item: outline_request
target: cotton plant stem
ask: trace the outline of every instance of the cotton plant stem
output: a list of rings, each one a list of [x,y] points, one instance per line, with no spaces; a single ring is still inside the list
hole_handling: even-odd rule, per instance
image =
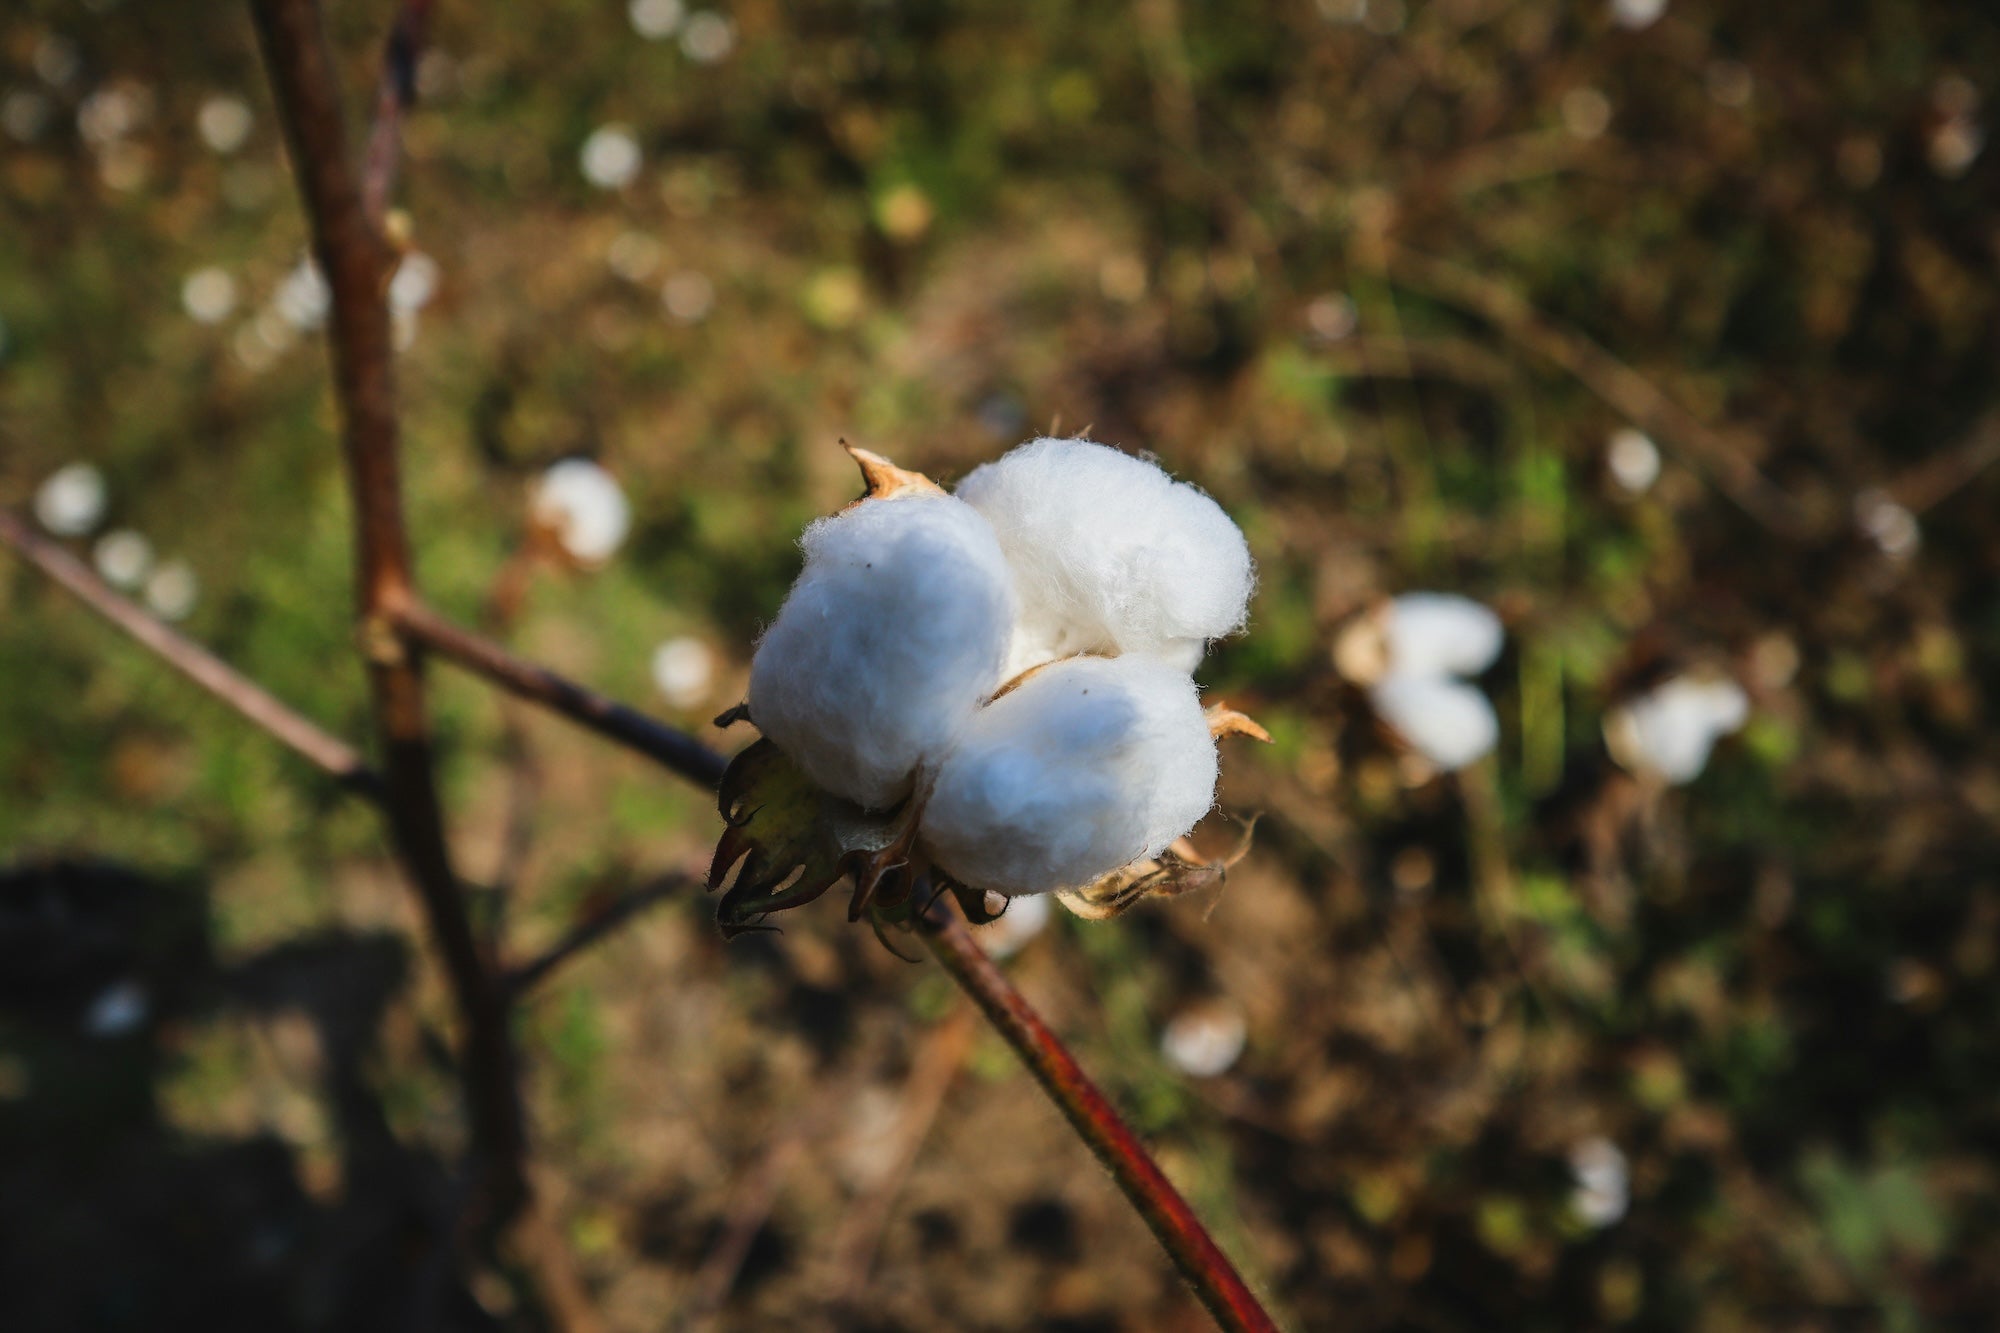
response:
[[[1220,1328],[1231,1331],[1276,1330],[1276,1324],[1137,1137],[1056,1036],[972,938],[966,924],[948,899],[939,899],[917,920],[927,945],[1021,1059],[1146,1222]]]
[[[0,544],[4,544],[103,617],[212,695],[349,789],[379,803],[384,797],[383,782],[356,750],[286,704],[206,649],[119,593],[57,542],[38,533],[19,515],[0,508]]]
[[[676,873],[661,876],[625,894],[575,927],[542,954],[512,968],[506,973],[505,982],[509,994],[518,998],[537,986],[566,961],[622,928],[627,922],[658,902],[680,893],[694,891],[700,884],[700,877]]]
[[[729,760],[688,734],[575,683],[538,664],[520,658],[486,638],[448,620],[422,604],[411,600],[395,609],[395,623],[402,633],[440,656],[523,699],[536,703],[651,759],[687,779],[710,789],[718,785]]]
[[[362,186],[364,210],[369,218],[379,224],[384,216],[393,191],[401,155],[401,123],[416,99],[417,69],[428,34],[432,0],[403,0],[385,46],[374,117],[365,157]]]
[[[388,795],[386,807],[394,843],[427,921],[464,1029],[460,1063],[474,1152],[482,1185],[478,1207],[483,1221],[497,1223],[512,1215],[526,1196],[525,1132],[504,989],[475,936],[444,834],[420,661],[395,631],[394,612],[415,599],[409,546],[402,515],[391,332],[386,293],[393,253],[368,211],[349,151],[333,64],[314,0],[252,0],[253,15],[317,258],[333,299],[328,340],[356,527],[358,610]]]

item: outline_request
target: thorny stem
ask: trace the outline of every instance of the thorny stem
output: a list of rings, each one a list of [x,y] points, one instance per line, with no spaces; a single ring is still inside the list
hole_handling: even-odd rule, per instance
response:
[[[281,701],[204,648],[117,592],[55,541],[42,536],[17,514],[0,508],[0,540],[118,628],[148,648],[201,687],[349,789],[378,803],[384,799],[383,780],[370,769],[357,751]]]
[[[1118,1184],[1221,1328],[1232,1331],[1276,1331],[1273,1320],[1140,1141],[1054,1033],[975,941],[948,896],[943,894],[916,920],[927,944],[957,983],[972,997]]]
[[[329,342],[357,535],[358,607],[388,794],[387,812],[395,845],[423,909],[463,1025],[462,1075],[477,1167],[482,1180],[481,1220],[497,1223],[511,1216],[526,1198],[525,1134],[504,991],[477,942],[448,849],[436,786],[423,682],[418,659],[394,633],[394,613],[414,598],[410,553],[402,518],[390,324],[386,298],[392,251],[367,213],[349,152],[334,69],[314,0],[252,0],[253,13],[319,264],[333,296]]]
[[[412,640],[516,696],[538,704],[651,759],[691,781],[712,789],[719,784],[728,759],[687,734],[575,683],[542,666],[520,658],[474,632],[454,624],[418,602],[408,602],[395,610],[395,624]]]

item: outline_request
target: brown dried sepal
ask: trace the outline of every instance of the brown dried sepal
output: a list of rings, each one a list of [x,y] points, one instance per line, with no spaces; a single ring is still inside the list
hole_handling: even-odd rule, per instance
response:
[[[1205,859],[1185,837],[1156,858],[1136,861],[1081,889],[1057,891],[1057,899],[1074,914],[1086,920],[1107,920],[1121,915],[1147,898],[1171,899],[1224,883],[1227,873],[1249,852],[1256,822],[1254,817],[1247,822],[1238,844],[1222,857]]]
[[[1217,739],[1235,735],[1245,736],[1267,744],[1272,743],[1272,738],[1267,730],[1248,715],[1230,708],[1226,704],[1219,702],[1205,710],[1205,717],[1211,737]]]
[[[849,919],[857,919],[872,904],[898,904],[909,895],[911,850],[921,805],[913,799],[892,814],[877,814],[823,792],[768,739],[761,739],[732,759],[719,788],[719,807],[726,826],[713,857],[706,885],[712,891],[730,883],[717,905],[717,923],[726,938],[762,928],[764,916],[815,901],[844,876],[852,875],[856,888]]]
[[[866,489],[865,494],[854,503],[858,504],[868,500],[896,498],[905,495],[945,495],[943,488],[922,473],[899,467],[886,457],[843,441],[841,445],[860,468]]]

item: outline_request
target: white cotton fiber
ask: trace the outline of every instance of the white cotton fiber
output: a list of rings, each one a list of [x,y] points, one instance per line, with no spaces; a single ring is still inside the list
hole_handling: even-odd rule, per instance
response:
[[[1006,563],[989,525],[963,502],[941,495],[909,495],[865,502],[809,526],[802,539],[806,565],[753,659],[748,703],[754,724],[821,787],[873,809],[889,808],[907,796],[918,763],[936,757],[998,686],[1015,607]]]
[[[1715,741],[1741,727],[1748,717],[1748,697],[1736,681],[1725,679],[1700,679],[1686,676],[1673,678],[1647,694],[1614,709],[1605,721],[1606,741],[1614,756],[1629,769],[1652,774],[1675,786],[1690,782],[1704,770]]]
[[[531,513],[536,522],[551,530],[564,550],[578,562],[588,565],[601,565],[609,559],[623,543],[631,527],[631,509],[622,487],[611,473],[592,460],[575,456],[556,462],[536,481],[531,498]]]
[[[1368,691],[1376,714],[1420,754],[1443,771],[1460,769],[1493,750],[1498,738],[1498,720],[1487,698],[1471,685],[1449,677],[1411,675],[1394,673]]]
[[[1385,623],[1389,670],[1393,675],[1428,676],[1472,676],[1481,673],[1498,658],[1505,634],[1496,613],[1472,599],[1444,593],[1414,593],[1396,597],[1390,604]]]
[[[1214,500],[1148,462],[1092,441],[1045,438],[1033,441],[970,473],[956,492],[989,520],[1012,568],[1022,616],[1010,657],[1010,672],[1074,653],[1148,653],[1166,657],[1185,672],[1197,664],[1206,643],[1242,627],[1255,577],[1244,535]]]
[[[940,867],[968,886],[1017,895],[1081,887],[1137,859],[1157,855],[1192,827],[1212,805],[1218,758],[1193,683],[1186,673],[1151,656],[1129,655],[1115,658],[1079,657],[1048,666],[976,714],[938,768],[921,826],[923,841]]]

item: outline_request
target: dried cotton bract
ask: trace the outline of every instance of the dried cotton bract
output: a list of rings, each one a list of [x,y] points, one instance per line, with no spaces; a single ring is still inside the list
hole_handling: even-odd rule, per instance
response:
[[[807,563],[753,660],[748,708],[759,729],[822,788],[868,808],[885,809],[908,796],[918,765],[941,754],[998,684],[1015,607],[1005,562],[991,530],[968,505],[941,494],[912,494],[864,501],[808,528],[802,540]]]
[[[1212,805],[1217,772],[1216,746],[1187,672],[1156,658],[1132,654],[1114,659],[1080,657],[1049,665],[977,713],[939,767],[921,823],[921,837],[939,865],[962,884],[1011,896],[1084,886],[1129,863],[1156,856],[1190,829]]]
[[[1013,571],[1022,611],[1009,661],[1010,673],[1075,653],[1159,655],[1186,672],[1198,663],[1207,642],[1241,628],[1255,579],[1244,535],[1215,501],[1149,462],[1090,441],[1043,438],[1020,447],[966,476],[956,493],[991,522]]]

